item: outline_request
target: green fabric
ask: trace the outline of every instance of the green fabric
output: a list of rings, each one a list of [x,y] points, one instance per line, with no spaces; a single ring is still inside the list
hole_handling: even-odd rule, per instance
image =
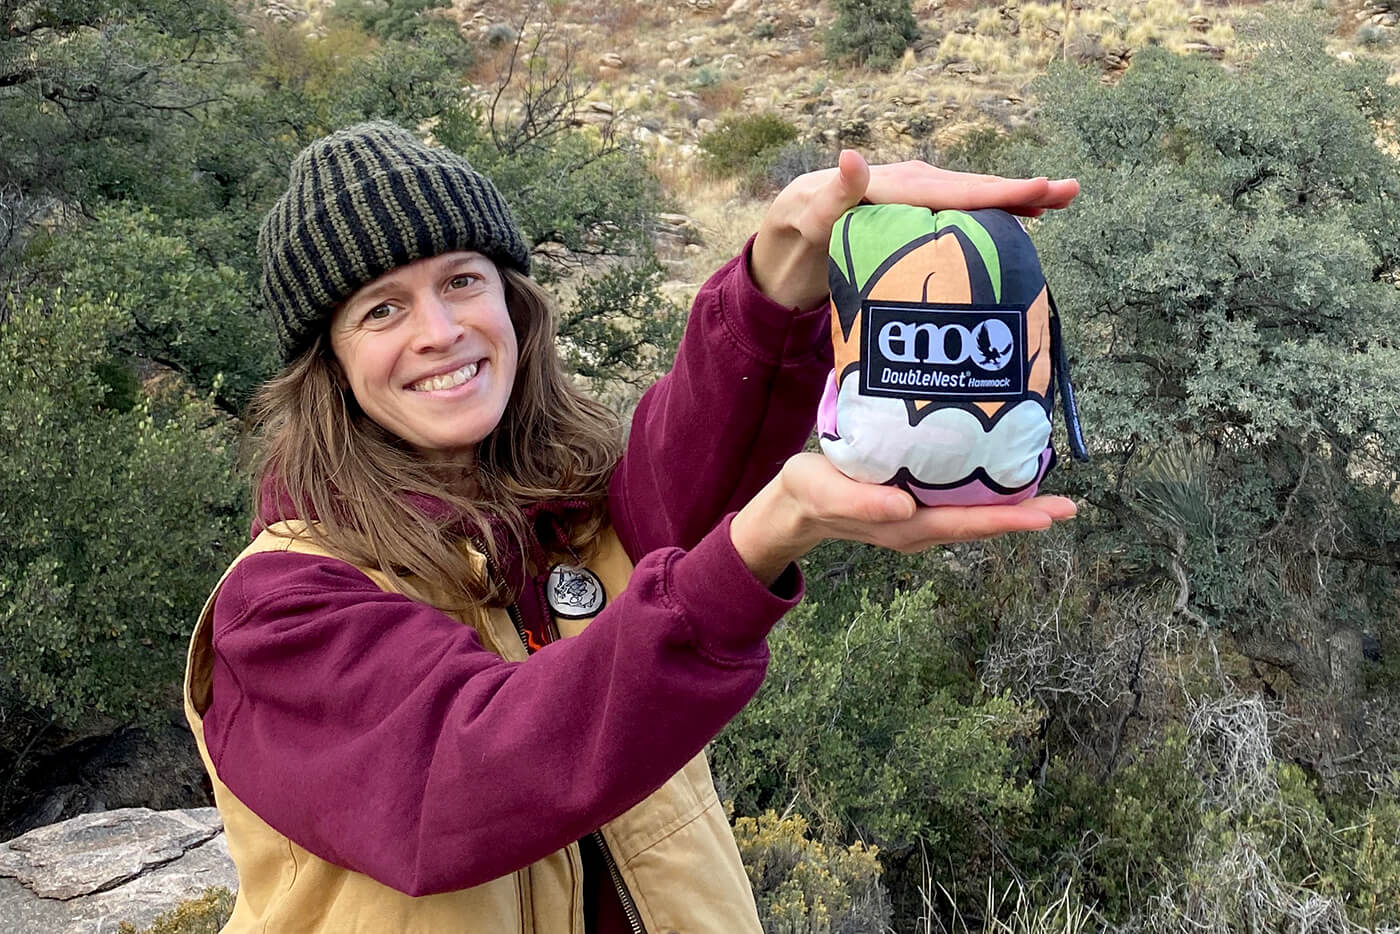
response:
[[[977,250],[987,270],[996,300],[1001,300],[1002,286],[999,256],[992,235],[967,212],[947,210],[934,213],[925,208],[900,204],[860,205],[848,211],[839,221],[830,243],[829,254],[856,290],[863,293],[870,279],[887,261],[891,255],[917,241],[928,241],[953,226],[962,231]]]
[[[344,129],[312,143],[291,163],[288,188],[264,218],[258,239],[263,299],[272,317],[285,361],[297,357],[326,325],[336,308],[365,284],[408,262],[458,250],[478,251],[502,265],[528,273],[531,253],[498,190],[460,155],[425,144],[409,132],[388,122],[369,122]]]

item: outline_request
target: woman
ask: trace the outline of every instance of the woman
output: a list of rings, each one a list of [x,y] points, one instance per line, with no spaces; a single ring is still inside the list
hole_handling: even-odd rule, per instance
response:
[[[917,511],[905,492],[846,480],[819,455],[801,454],[831,358],[826,302],[826,246],[836,217],[863,198],[961,207],[1002,206],[1030,214],[1069,203],[1078,185],[965,176],[914,163],[871,169],[853,152],[836,169],[799,178],[775,200],[753,241],[700,290],[672,371],[644,395],[625,443],[617,419],[573,389],[556,356],[554,311],[529,276],[530,253],[495,188],[463,160],[386,123],[355,126],[314,143],[293,162],[289,189],[265,219],[259,240],[265,290],[287,366],[258,396],[261,447],[254,540],[215,588],[191,642],[185,707],[210,774],[241,884],[228,932],[758,932],[754,903],[701,749],[758,689],[766,666],[766,632],[802,595],[795,560],[828,537],[906,549],[1047,526],[1074,513],[1071,502],[1047,496],[1017,506]]]

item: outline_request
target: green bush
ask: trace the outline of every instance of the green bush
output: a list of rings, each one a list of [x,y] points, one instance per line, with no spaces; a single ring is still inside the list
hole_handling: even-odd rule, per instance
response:
[[[615,384],[625,384],[640,390],[651,384],[669,367],[686,320],[685,310],[660,292],[665,270],[656,259],[649,257],[641,260],[624,262],[581,283],[572,307],[563,315],[559,329],[559,342],[572,371],[591,381],[595,390],[604,395]]]
[[[157,917],[150,927],[139,930],[132,924],[123,921],[118,928],[118,934],[217,934],[228,920],[232,912],[235,896],[224,888],[211,888],[198,898],[192,899]]]
[[[0,329],[0,522],[7,532],[0,541],[0,679],[25,705],[50,711],[60,727],[70,727],[100,714],[126,720],[163,707],[175,693],[191,625],[220,571],[237,552],[246,532],[245,491],[234,465],[232,421],[168,376],[152,375],[137,393],[126,380],[131,364],[110,352],[118,336],[130,327],[120,309],[88,297],[51,294],[21,302]]]
[[[797,138],[796,126],[776,114],[761,113],[726,119],[714,130],[704,135],[699,144],[703,152],[706,167],[717,175],[728,176],[766,171],[768,158],[786,144]]]
[[[1084,422],[1102,457],[1064,474],[1068,488],[1103,508],[1078,527],[1080,550],[1117,557],[1123,575],[1155,566],[1159,584],[1186,596],[1179,616],[1230,632],[1240,652],[1307,691],[1333,692],[1353,704],[1365,686],[1362,632],[1383,640],[1397,606],[1395,555],[1400,548],[1400,507],[1394,499],[1394,452],[1400,448],[1400,348],[1393,337],[1400,299],[1393,282],[1400,267],[1400,161],[1374,141],[1393,133],[1400,97],[1382,63],[1335,59],[1310,23],[1268,20],[1242,33],[1247,62],[1231,72],[1210,61],[1145,48],[1113,88],[1070,66],[1055,67],[1035,90],[1045,105],[1035,142],[1019,141],[1005,151],[1001,172],[1078,176],[1085,192],[1068,211],[1049,214],[1035,225],[1036,243],[1063,312]]]
[[[735,838],[756,899],[765,934],[864,934],[887,929],[890,919],[889,907],[879,880],[881,870],[877,850],[858,842],[846,847],[830,847],[809,838],[806,821],[800,816],[780,817],[771,809],[758,817],[740,817],[734,824]]]
[[[855,593],[823,605],[809,601],[790,613],[771,636],[772,662],[763,689],[714,744],[715,770],[743,813],[794,804],[827,835],[855,831],[886,846],[909,847],[920,837],[959,856],[979,848],[969,825],[996,824],[1028,809],[1032,792],[1023,779],[1015,742],[1033,733],[1039,719],[1029,706],[983,692],[971,667],[991,621],[990,606],[945,575],[885,602]]]
[[[456,35],[458,27],[449,19],[436,13],[451,6],[448,0],[355,0],[341,0],[329,9],[329,18],[352,23],[370,35],[383,39],[413,41],[430,32]]]
[[[910,0],[833,0],[838,16],[825,35],[826,54],[835,60],[850,61],[875,69],[888,69],[898,63],[911,42],[919,36]]]
[[[758,161],[763,171],[751,174],[748,181],[754,194],[761,195],[780,190],[800,175],[835,165],[837,157],[825,148],[809,142],[791,141],[777,148],[768,150],[765,156]]]

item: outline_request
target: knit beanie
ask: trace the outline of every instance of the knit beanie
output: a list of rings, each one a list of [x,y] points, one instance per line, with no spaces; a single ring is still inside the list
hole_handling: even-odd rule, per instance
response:
[[[479,252],[501,265],[529,273],[530,255],[523,236],[497,189],[462,157],[446,149],[430,147],[404,129],[387,122],[367,122],[334,133],[307,146],[292,163],[288,188],[264,218],[257,240],[263,298],[273,318],[284,362],[295,358],[327,324],[337,307],[363,286],[387,272],[413,261],[460,249]]]

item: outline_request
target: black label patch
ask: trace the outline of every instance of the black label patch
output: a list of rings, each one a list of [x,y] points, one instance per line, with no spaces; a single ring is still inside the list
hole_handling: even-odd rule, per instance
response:
[[[580,619],[595,616],[604,607],[606,596],[601,580],[591,571],[586,568],[560,564],[551,569],[546,585],[546,594],[548,605],[555,616],[566,619]]]
[[[1024,395],[1025,389],[1025,311],[1001,306],[933,306],[917,303],[866,301],[862,305],[862,351],[860,371],[860,390],[863,395],[914,399],[977,400]]]

